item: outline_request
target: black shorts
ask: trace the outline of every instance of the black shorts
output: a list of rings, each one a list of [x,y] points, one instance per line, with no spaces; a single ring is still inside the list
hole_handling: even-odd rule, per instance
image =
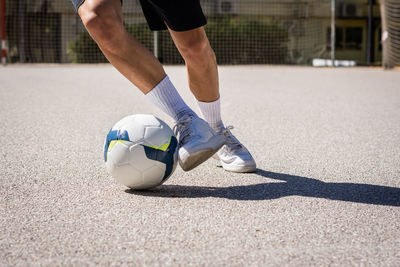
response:
[[[175,31],[185,31],[197,28],[205,25],[207,22],[200,5],[200,0],[140,0],[144,15],[151,30],[162,30],[167,29],[166,24],[167,24],[169,28]]]
[[[185,31],[197,28],[205,25],[207,22],[200,5],[200,0],[140,0],[143,12],[147,22],[151,30],[163,30],[167,29],[167,24],[170,29],[176,31]],[[76,10],[77,10],[85,0],[71,0]]]
[[[85,0],[71,0],[72,3],[76,11],[78,10],[78,9],[82,4]]]

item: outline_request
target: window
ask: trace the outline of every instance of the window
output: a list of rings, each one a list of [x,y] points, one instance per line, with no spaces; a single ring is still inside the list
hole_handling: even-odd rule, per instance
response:
[[[363,28],[361,27],[336,27],[335,39],[336,43],[335,45],[335,49],[342,50],[362,50],[363,44]],[[327,47],[329,51],[331,48],[331,28],[328,28],[327,33]]]
[[[345,28],[345,45],[346,49],[362,50],[363,32],[363,28],[361,27],[349,27]]]

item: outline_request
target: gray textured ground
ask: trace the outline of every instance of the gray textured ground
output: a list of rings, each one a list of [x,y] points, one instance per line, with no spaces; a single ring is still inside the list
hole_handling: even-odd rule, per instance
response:
[[[258,163],[258,171],[254,174],[232,174],[215,167],[211,160],[187,174],[178,169],[166,184],[151,192],[133,192],[116,183],[106,174],[102,152],[104,139],[110,127],[123,116],[136,113],[152,113],[172,124],[170,120],[155,108],[110,66],[10,66],[0,69],[0,165],[0,265],[138,265],[345,265],[400,266],[400,72],[365,68],[343,69],[318,69],[298,67],[220,67],[223,113],[226,123],[236,126],[234,133],[250,148]],[[188,103],[194,105],[194,100],[188,92],[184,67],[166,67],[168,72]]]

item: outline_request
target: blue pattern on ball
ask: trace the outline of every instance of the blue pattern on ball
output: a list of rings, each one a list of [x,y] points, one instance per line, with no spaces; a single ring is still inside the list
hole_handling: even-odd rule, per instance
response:
[[[104,151],[104,159],[106,163],[107,161],[107,154],[109,145],[111,141],[115,140],[119,140],[130,141],[128,133],[126,130],[120,130],[122,129],[115,130],[111,129],[108,134],[106,139]]]

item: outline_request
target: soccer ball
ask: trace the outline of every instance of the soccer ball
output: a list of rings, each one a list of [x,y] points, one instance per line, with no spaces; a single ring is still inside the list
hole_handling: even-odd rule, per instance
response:
[[[115,124],[108,134],[105,141],[104,154],[104,158],[107,170],[117,181],[126,186],[133,189],[148,189],[159,185],[166,181],[174,171],[177,165],[177,160],[178,142],[171,128],[163,121],[152,115],[136,114],[124,118]]]

